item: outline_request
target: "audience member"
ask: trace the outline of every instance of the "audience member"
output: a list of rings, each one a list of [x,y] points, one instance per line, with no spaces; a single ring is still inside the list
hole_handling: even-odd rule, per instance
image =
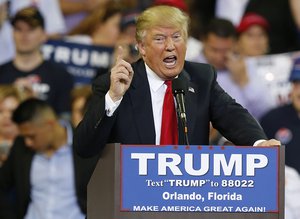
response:
[[[71,92],[71,122],[74,128],[75,127],[76,127],[82,119],[84,115],[88,101],[92,93],[91,86],[87,85],[81,85],[83,86],[78,86],[74,88],[73,89]]]
[[[231,17],[234,24],[239,24],[239,19],[245,14],[249,12],[253,12],[258,14],[265,18],[270,23],[269,46],[269,54],[289,52],[292,51],[299,50],[299,38],[297,38],[296,26],[290,10],[289,0],[243,0],[239,1],[231,0],[194,0],[191,5],[191,12],[198,20],[200,26],[205,26],[212,19],[219,16],[227,18]]]
[[[116,3],[112,2],[105,5],[107,6],[102,6],[102,5],[97,8],[88,16],[77,26],[72,30],[70,32],[66,40],[73,42],[111,47],[115,47],[120,33],[120,25],[122,14],[122,9],[120,5]]]
[[[250,0],[245,10],[245,13],[252,12],[259,14],[267,20],[270,26],[269,31],[269,53],[271,54],[288,52],[298,50],[300,49],[300,40],[297,36],[297,29],[290,7],[289,0]]]
[[[95,9],[96,9],[98,5],[107,3],[108,2],[112,0],[59,0],[61,10],[64,16],[66,27],[65,33],[67,33],[76,26],[90,13]]]
[[[38,10],[34,7],[27,7],[18,12],[12,20],[14,38],[16,49],[16,55],[13,60],[0,66],[0,84],[7,84],[14,83],[22,90],[45,100],[51,104],[57,113],[62,114],[70,112],[70,92],[73,86],[73,77],[57,64],[44,60],[40,49],[41,45],[46,41],[46,34],[44,30],[44,19]]]
[[[257,119],[258,119],[268,110],[273,106],[274,102],[267,94],[268,92],[266,84],[257,77],[256,72],[247,72],[246,66],[244,58],[235,52],[236,40],[236,32],[235,28],[231,22],[225,19],[216,18],[212,20],[208,26],[203,43],[203,48],[202,53],[193,61],[208,63],[214,66],[217,71],[217,80],[224,90],[230,94],[238,102],[243,106]]]
[[[300,150],[300,134],[299,136],[300,130],[300,58],[295,60],[293,68],[291,72],[290,79],[292,86],[290,95],[291,103],[283,106],[278,107],[272,110],[262,117],[260,122],[268,137],[275,137],[281,141],[283,145],[286,145],[285,154],[286,156],[285,161],[287,165],[294,168],[300,173],[300,162],[299,158]]]
[[[220,18],[225,19],[231,21],[234,25],[238,25],[244,13],[245,8],[250,0],[242,0],[238,1],[234,0],[192,0],[190,4],[190,13],[192,17],[196,20],[199,26],[199,30],[200,40],[204,37],[207,24],[209,24],[213,18]]]
[[[59,4],[58,0],[22,0],[23,1],[17,0],[10,0],[10,14],[13,16],[19,11],[24,8],[32,6],[37,7],[45,19],[45,29],[48,36],[53,37],[57,37],[61,35],[62,34],[64,34],[66,26],[63,17]]]
[[[247,13],[242,19],[240,23],[237,28],[238,37],[237,44],[237,51],[239,54],[247,57],[264,55],[268,53],[269,45],[269,38],[268,33],[269,29],[269,25],[266,19],[259,15],[254,13]]]
[[[0,165],[1,167],[3,161],[6,160],[7,156],[12,145],[14,140],[18,134],[18,130],[16,125],[13,122],[11,117],[13,112],[17,107],[21,101],[21,96],[17,89],[14,86],[10,85],[0,85]]]
[[[97,8],[69,33],[69,35],[65,37],[65,40],[70,42],[91,45],[108,47],[114,49],[119,39],[120,33],[120,25],[122,14],[122,6],[119,4],[113,1],[104,6],[100,6]],[[97,71],[97,75],[106,73],[111,66],[106,67],[102,67]],[[109,60],[112,62],[113,59]]]
[[[64,219],[68,218],[77,219],[84,219],[86,215],[86,192],[88,182],[97,161],[97,157],[89,159],[84,159],[80,158],[74,153],[72,145],[72,127],[68,122],[59,120],[52,108],[46,102],[36,99],[28,99],[20,104],[13,114],[13,120],[18,126],[20,132],[20,136],[16,138],[8,158],[0,169],[0,219],[7,219],[15,218],[20,219],[34,219],[47,218]],[[8,201],[11,194],[14,194],[12,201]]]
[[[0,55],[0,65],[10,60],[14,57],[15,52],[13,39],[12,28],[10,23],[8,19],[8,15],[7,10],[8,10],[7,5],[7,0],[0,0],[0,46],[1,50]]]
[[[234,52],[235,45],[236,41],[236,31],[234,25],[229,21],[225,19],[214,19],[206,26],[205,36],[203,39],[203,48],[200,55],[196,60],[203,61],[209,63],[214,66],[218,70],[226,70],[226,61],[228,58],[228,54]]]

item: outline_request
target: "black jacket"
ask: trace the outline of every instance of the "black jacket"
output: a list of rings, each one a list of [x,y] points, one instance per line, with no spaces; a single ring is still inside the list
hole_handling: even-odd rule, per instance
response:
[[[99,77],[94,81],[93,88],[93,96],[86,114],[84,118],[75,131],[74,138],[74,147],[81,156],[92,156],[98,153],[107,143],[138,144],[155,144],[155,132],[153,114],[152,110],[150,89],[146,73],[144,62],[140,60],[133,64],[134,76],[129,90],[126,92],[120,105],[112,117],[107,117],[105,111],[105,96],[110,86],[109,74],[103,75]],[[252,145],[257,140],[266,138],[264,132],[253,117],[243,107],[238,104],[220,87],[216,81],[216,73],[210,65],[189,62],[185,62],[184,70],[180,73],[179,77],[183,77],[188,83],[188,91],[185,96],[185,100],[189,140],[191,145],[207,145],[209,142],[210,121],[224,136],[237,145]],[[183,137],[181,132],[179,132],[179,143],[183,144]]]

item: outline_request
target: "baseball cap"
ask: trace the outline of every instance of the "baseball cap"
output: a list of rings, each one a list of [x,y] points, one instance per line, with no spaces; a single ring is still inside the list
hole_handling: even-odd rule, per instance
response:
[[[22,9],[15,14],[11,21],[12,25],[15,26],[15,23],[20,20],[25,22],[29,24],[32,27],[42,27],[44,30],[45,25],[43,16],[42,15],[36,7],[34,7],[30,6]]]
[[[298,59],[295,59],[292,69],[289,79],[289,81],[299,81],[300,79],[300,57],[296,58]]]
[[[172,6],[178,8],[183,11],[186,12],[188,12],[188,8],[187,5],[184,0],[155,0],[154,3],[154,5],[167,5]]]
[[[250,27],[254,25],[258,25],[260,26],[267,31],[268,31],[269,27],[269,24],[267,20],[263,17],[258,14],[254,13],[248,13],[244,15],[240,23],[237,28],[237,32],[240,33],[244,32],[245,31]]]

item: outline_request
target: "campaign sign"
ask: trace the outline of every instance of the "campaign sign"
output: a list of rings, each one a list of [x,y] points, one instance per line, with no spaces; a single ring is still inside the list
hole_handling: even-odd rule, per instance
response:
[[[268,94],[269,98],[273,101],[274,106],[278,106],[283,104],[289,102],[289,96],[291,88],[289,81],[289,76],[292,68],[293,62],[293,57],[296,53],[283,53],[281,54],[276,54],[260,56],[250,57],[246,58],[246,67],[248,72],[255,78],[265,84],[268,89],[269,93]]]
[[[121,198],[121,207],[120,211],[155,211],[160,212],[164,211],[193,212],[278,212],[278,173],[279,147],[248,147],[226,146],[167,146],[121,145],[120,150]]]
[[[51,40],[43,45],[42,49],[43,55],[46,60],[50,60],[60,64],[64,66],[69,73],[74,77],[74,82],[76,85],[81,84],[90,84],[92,80],[100,70],[104,69],[106,71],[110,66],[112,62],[112,56],[114,48],[101,46],[91,45],[82,44],[69,42],[61,40]]]

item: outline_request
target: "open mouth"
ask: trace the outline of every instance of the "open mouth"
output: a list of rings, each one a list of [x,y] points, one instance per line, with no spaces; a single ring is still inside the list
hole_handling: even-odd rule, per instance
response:
[[[165,63],[166,67],[174,67],[176,64],[177,58],[174,54],[173,56],[166,57],[163,61]]]

